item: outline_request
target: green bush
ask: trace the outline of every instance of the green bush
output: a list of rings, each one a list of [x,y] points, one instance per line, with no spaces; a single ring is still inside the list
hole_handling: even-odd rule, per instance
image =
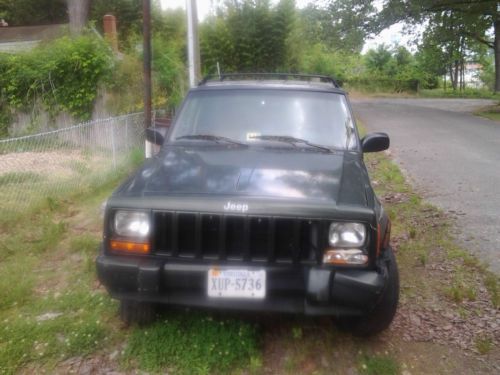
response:
[[[64,111],[81,120],[85,120],[90,118],[100,83],[108,76],[113,66],[112,54],[106,43],[93,36],[82,36],[74,39],[66,37],[57,40],[40,46],[31,51],[18,54],[0,56],[0,131],[6,136],[11,113],[15,110],[27,111],[32,109],[35,105],[41,103],[44,109],[52,116]]]

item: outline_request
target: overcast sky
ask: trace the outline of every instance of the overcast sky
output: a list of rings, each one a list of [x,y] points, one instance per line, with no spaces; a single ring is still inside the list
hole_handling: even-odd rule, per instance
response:
[[[400,44],[408,47],[410,36],[407,35],[402,31],[403,25],[397,24],[388,29],[385,30],[379,35],[373,39],[367,40],[363,49],[363,52],[375,47],[380,44],[384,43],[388,45],[396,44]],[[208,15],[212,1],[210,0],[197,0],[198,14],[199,19],[202,20]],[[185,7],[186,0],[161,0],[162,7],[163,9]],[[301,8],[314,1],[315,0],[296,0],[297,7]]]

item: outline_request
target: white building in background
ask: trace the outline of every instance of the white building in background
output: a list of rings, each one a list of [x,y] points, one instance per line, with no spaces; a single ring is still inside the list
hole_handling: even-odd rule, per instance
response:
[[[482,73],[483,69],[482,65],[478,63],[466,63],[465,67],[464,78],[465,83],[466,87],[475,88],[482,88],[484,85],[480,78],[480,74]]]

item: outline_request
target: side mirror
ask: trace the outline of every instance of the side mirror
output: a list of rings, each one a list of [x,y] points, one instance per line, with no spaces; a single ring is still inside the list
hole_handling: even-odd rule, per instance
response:
[[[151,127],[146,129],[146,139],[150,142],[159,146],[163,145],[164,140],[164,136],[161,131],[157,128]]]
[[[383,151],[388,149],[390,145],[390,141],[389,137],[386,133],[379,132],[375,133],[371,133],[366,135],[361,141],[362,151],[365,153],[374,152],[378,152]]]

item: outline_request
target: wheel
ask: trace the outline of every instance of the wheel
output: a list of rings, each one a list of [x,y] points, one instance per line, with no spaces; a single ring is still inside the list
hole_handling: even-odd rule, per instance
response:
[[[121,320],[128,326],[135,323],[141,326],[147,325],[151,323],[155,320],[156,314],[156,309],[154,304],[145,302],[139,302],[128,300],[120,300],[120,306],[119,311]]]
[[[360,317],[354,317],[342,318],[337,321],[340,328],[348,331],[357,336],[370,336],[378,334],[388,328],[392,322],[397,309],[399,298],[399,277],[396,259],[392,250],[390,248],[385,251],[382,261],[386,263],[388,276],[387,285],[380,299],[371,312],[364,316]]]

